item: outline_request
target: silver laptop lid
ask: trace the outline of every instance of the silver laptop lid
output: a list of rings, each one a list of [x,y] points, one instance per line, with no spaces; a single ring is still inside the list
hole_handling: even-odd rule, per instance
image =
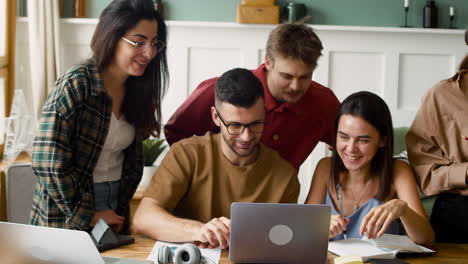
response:
[[[330,206],[325,205],[281,204],[259,203],[232,203],[231,208],[231,227],[229,257],[231,261],[238,263],[311,263],[327,263],[328,236],[331,212]]]
[[[7,241],[19,250],[22,254],[31,256],[37,259],[52,263],[83,264],[81,263],[98,264],[104,264],[104,262],[88,233],[82,231],[53,228],[4,222],[0,222],[0,235],[3,241]]]
[[[30,256],[40,261],[40,263],[65,264],[80,264],[84,263],[89,264],[150,264],[154,261],[144,260],[137,260],[121,258],[107,257],[102,257],[93,242],[89,234],[83,231],[71,230],[11,223],[0,221],[0,243],[10,243],[12,247],[22,255],[26,256]]]

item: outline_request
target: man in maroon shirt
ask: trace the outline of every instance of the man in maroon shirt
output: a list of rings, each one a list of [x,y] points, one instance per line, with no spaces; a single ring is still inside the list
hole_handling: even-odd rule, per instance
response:
[[[258,68],[252,71],[261,82],[264,88],[266,115],[266,125],[262,135],[262,143],[278,151],[280,155],[298,169],[320,140],[331,145],[333,138],[333,125],[339,101],[331,90],[311,80],[323,47],[321,41],[311,28],[302,24],[281,24],[271,32],[267,41],[265,63]],[[208,131],[219,132],[219,128],[215,125],[210,117],[210,109],[214,104],[214,88],[217,78],[212,78],[202,82],[184,103],[180,106],[167,123],[164,128],[166,139],[170,144],[193,135],[203,135]]]

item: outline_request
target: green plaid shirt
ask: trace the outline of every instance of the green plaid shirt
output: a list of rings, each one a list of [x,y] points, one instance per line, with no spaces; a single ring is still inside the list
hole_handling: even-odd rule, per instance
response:
[[[105,91],[98,69],[92,64],[74,66],[57,81],[54,90],[50,92],[44,106],[40,123],[39,132],[33,143],[32,163],[34,172],[38,177],[38,182],[35,188],[30,223],[35,225],[83,230],[88,230],[94,211],[93,172],[99,157],[107,135],[110,123],[112,107],[111,99]],[[129,206],[130,201],[140,181],[143,169],[142,144],[140,139],[136,137],[132,144],[124,152],[125,156],[121,178],[117,214],[125,216],[127,220],[124,230],[128,228]]]

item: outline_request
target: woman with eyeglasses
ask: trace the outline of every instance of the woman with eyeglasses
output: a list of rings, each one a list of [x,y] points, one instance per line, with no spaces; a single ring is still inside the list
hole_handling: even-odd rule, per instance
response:
[[[167,34],[166,24],[160,14],[156,11],[152,0],[113,0],[102,12],[91,42],[92,57],[85,62],[71,68],[57,80],[55,88],[50,92],[43,108],[39,132],[34,142],[32,155],[33,169],[38,178],[38,182],[35,188],[30,223],[36,225],[83,230],[90,230],[101,217],[116,232],[129,233],[129,203],[140,181],[143,169],[142,140],[150,136],[159,136],[161,129],[161,101],[167,87],[168,75],[165,46]]]
[[[430,245],[434,239],[434,233],[420,201],[415,178],[407,162],[393,159],[393,130],[391,114],[384,100],[371,92],[359,92],[351,95],[344,100],[340,106],[335,123],[335,138],[332,157],[322,159],[317,165],[306,203],[317,204],[324,203],[331,206],[332,214],[329,232],[329,239],[336,240],[350,238],[360,238],[364,235],[371,239],[381,236],[385,233],[398,234],[407,234],[414,242],[424,245]]]

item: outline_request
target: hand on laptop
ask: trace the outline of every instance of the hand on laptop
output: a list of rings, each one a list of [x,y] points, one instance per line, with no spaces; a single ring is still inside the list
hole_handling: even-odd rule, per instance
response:
[[[350,220],[348,219],[350,218],[344,218],[341,214],[331,215],[330,227],[329,232],[329,238],[332,238],[344,232]]]
[[[229,218],[223,217],[219,218],[214,218],[209,222],[203,225],[197,234],[197,238],[194,244],[203,248],[212,248],[221,247],[223,250],[229,247],[230,232],[231,222]]]
[[[117,215],[113,210],[105,210],[103,211],[99,211],[95,212],[91,221],[90,226],[95,226],[95,225],[100,218],[101,218],[111,227],[114,232],[120,232],[123,226],[125,219],[125,217]]]

